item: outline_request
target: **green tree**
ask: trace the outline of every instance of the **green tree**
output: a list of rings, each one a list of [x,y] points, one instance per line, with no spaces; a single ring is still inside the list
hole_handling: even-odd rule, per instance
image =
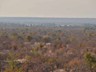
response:
[[[29,34],[26,38],[26,39],[29,43],[32,39],[32,38]]]
[[[6,60],[8,63],[8,68],[7,66],[4,72],[23,72],[22,68],[17,66],[18,62],[16,61],[16,57],[15,53],[11,52],[8,54],[8,59]]]
[[[86,63],[89,67],[91,72],[96,72],[96,60],[95,56],[94,56],[90,53],[85,53],[84,58],[86,62]]]

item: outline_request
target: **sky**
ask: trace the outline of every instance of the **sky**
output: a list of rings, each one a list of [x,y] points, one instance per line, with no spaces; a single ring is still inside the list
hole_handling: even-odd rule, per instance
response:
[[[56,17],[71,18],[96,18],[96,0],[0,0],[0,17]]]

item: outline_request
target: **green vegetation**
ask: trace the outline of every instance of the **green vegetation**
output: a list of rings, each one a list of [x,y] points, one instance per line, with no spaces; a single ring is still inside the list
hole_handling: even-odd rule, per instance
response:
[[[94,56],[90,53],[86,53],[84,57],[86,62],[89,67],[91,72],[96,72],[96,57]]]

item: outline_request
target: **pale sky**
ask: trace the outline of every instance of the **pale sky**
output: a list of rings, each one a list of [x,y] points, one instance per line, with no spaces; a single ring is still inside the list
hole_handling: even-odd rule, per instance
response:
[[[69,17],[73,18],[71,17],[88,18],[86,17],[91,18],[96,18],[96,0],[0,0],[0,17]]]

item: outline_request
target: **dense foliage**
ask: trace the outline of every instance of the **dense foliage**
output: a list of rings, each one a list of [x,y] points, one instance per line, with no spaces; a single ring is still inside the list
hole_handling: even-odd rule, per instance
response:
[[[59,27],[54,26],[50,27],[38,26],[20,26],[14,27],[16,26],[8,27],[1,27],[0,25],[0,72],[91,72],[96,72],[96,27],[94,26],[63,26],[65,27],[57,26]]]

